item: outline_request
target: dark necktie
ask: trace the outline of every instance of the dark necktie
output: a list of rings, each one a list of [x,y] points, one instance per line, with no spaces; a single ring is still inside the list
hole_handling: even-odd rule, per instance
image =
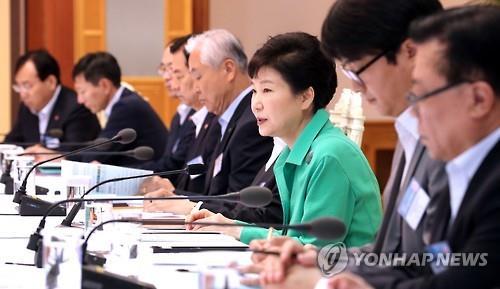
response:
[[[450,222],[451,211],[450,202],[450,197],[449,190],[445,190],[441,192],[432,196],[426,211],[426,216],[424,220],[423,229],[423,238],[424,242],[428,245],[440,241],[444,240],[446,237],[449,222]]]

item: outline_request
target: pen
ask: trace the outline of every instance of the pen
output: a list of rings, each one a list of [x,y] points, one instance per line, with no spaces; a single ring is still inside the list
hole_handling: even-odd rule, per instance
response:
[[[270,227],[268,231],[267,239],[268,241],[272,239],[274,228],[272,227]]]

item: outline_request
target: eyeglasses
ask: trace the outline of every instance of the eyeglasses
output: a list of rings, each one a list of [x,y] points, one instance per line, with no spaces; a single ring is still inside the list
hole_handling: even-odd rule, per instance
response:
[[[157,71],[158,75],[162,76],[162,77],[166,75],[164,74],[169,74],[166,76],[171,76],[171,74],[169,70],[165,64],[161,63],[160,63],[157,69]]]
[[[12,85],[13,90],[17,93],[28,92],[32,89],[34,85],[29,83],[24,83],[22,84],[16,84]]]
[[[437,88],[427,93],[420,95],[419,96],[412,92],[409,92],[406,97],[410,104],[413,105],[420,101],[421,101],[430,97],[435,96],[443,92],[460,85],[466,83],[471,83],[471,81],[467,80],[461,80],[463,81],[458,81],[446,84],[446,85]]]
[[[360,74],[367,69],[378,60],[389,52],[389,50],[385,50],[375,56],[368,62],[360,68],[359,69],[355,71],[348,69],[343,66],[342,65],[342,70],[345,75],[350,79],[355,82],[360,86],[366,88],[366,86],[363,80],[361,79]]]

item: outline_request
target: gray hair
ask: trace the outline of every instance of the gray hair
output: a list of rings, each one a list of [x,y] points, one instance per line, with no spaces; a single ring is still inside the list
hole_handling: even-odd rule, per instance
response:
[[[205,32],[199,35],[190,38],[186,44],[185,48],[190,55],[195,49],[200,51],[200,62],[213,68],[218,68],[225,59],[229,58],[235,61],[241,71],[246,72],[247,70],[247,57],[240,42],[233,34],[226,30],[222,29],[213,29]]]

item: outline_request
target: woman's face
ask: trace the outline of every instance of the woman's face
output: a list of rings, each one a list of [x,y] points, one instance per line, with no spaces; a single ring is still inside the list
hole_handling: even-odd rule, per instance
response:
[[[288,145],[292,144],[300,133],[312,114],[312,99],[306,99],[302,94],[294,94],[289,84],[284,80],[279,72],[272,68],[267,67],[263,67],[258,70],[256,75],[252,80],[254,90],[252,98],[252,110],[256,118],[259,129],[259,133],[263,136],[281,137]]]

